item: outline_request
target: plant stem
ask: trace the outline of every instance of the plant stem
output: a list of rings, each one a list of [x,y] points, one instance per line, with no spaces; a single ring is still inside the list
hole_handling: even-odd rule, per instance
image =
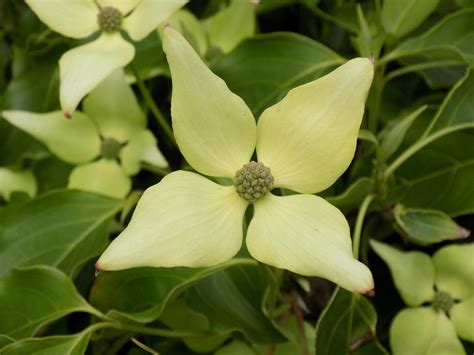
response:
[[[369,207],[371,203],[375,196],[371,194],[366,196],[362,203],[357,216],[354,233],[353,244],[353,254],[356,259],[360,258],[359,257],[360,244],[362,228],[365,216]]]
[[[144,163],[143,162],[141,167],[143,168],[143,169],[153,173],[160,176],[165,176],[171,172],[168,168],[162,168],[154,166],[150,164]]]
[[[109,328],[113,328],[118,330],[122,330],[137,333],[158,336],[166,337],[171,338],[177,338],[200,337],[208,334],[201,331],[201,333],[181,331],[177,331],[166,329],[156,328],[152,328],[139,325],[134,325],[116,322],[109,322],[108,325]]]
[[[474,128],[474,123],[466,123],[450,127],[445,128],[438,131],[422,139],[410,147],[401,154],[385,171],[383,175],[383,179],[384,181],[394,173],[398,167],[399,167],[407,160],[417,152],[432,142],[448,134],[464,129],[470,128]]]
[[[136,78],[138,87],[144,99],[146,104],[150,110],[160,126],[171,141],[176,144],[172,129],[168,122],[155,103],[149,91],[139,73],[135,66],[131,62],[130,66]]]

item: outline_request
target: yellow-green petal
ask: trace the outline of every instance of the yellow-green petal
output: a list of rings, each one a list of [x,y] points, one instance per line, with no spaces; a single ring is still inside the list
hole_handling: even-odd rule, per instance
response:
[[[437,312],[430,308],[407,308],[398,313],[392,323],[390,331],[390,342],[393,355],[413,355],[417,354],[436,355],[465,355],[463,346],[457,336],[453,325],[443,311]]]
[[[12,192],[19,191],[27,193],[31,197],[35,196],[37,189],[36,181],[32,172],[28,170],[16,170],[4,167],[0,167],[0,197],[2,197],[8,201]]]
[[[117,162],[113,160],[108,160],[102,159],[91,163],[75,167],[69,177],[68,188],[81,190],[100,194],[117,198],[124,198],[131,189],[131,180],[123,171]]]
[[[75,112],[71,119],[66,119],[63,114],[59,111],[47,113],[35,113],[24,111],[3,111],[2,116],[10,123],[28,133],[38,140],[45,144],[51,152],[64,161],[75,164],[88,162],[96,157],[100,152],[100,140],[99,133],[95,125],[87,116],[80,112]]]
[[[430,256],[421,252],[402,252],[388,245],[372,240],[370,244],[379,257],[383,259],[389,268],[394,282],[402,298],[408,306],[418,306],[425,302],[432,300],[434,296],[434,289],[435,271],[433,263]]]
[[[109,34],[104,33],[99,38],[92,42],[75,48],[68,51],[62,56],[59,62],[60,68],[60,99],[61,107],[65,115],[70,115],[76,108],[82,98],[91,91],[103,80],[108,76],[116,69],[125,66],[133,59],[135,51],[134,47],[129,42],[125,41],[119,33]]]
[[[457,333],[460,338],[467,340],[474,343],[474,296],[468,299],[456,304],[451,308],[450,313],[450,318],[453,323]]]
[[[323,277],[351,291],[359,293],[367,293],[373,289],[373,279],[370,271],[365,265],[353,258],[351,245],[350,230],[344,215],[336,208],[323,199],[313,195],[296,195],[281,197],[270,194],[255,203],[255,214],[250,223],[247,234],[247,246],[250,253],[255,259],[267,264],[303,275]]]
[[[474,297],[474,242],[467,244],[449,245],[442,248],[434,254],[433,259],[435,270],[435,283],[437,288],[450,294],[456,299],[463,300]]]
[[[224,53],[229,52],[243,40],[246,38],[251,37],[255,32],[255,12],[258,2],[249,0],[231,0],[230,5],[224,10],[218,12],[208,20],[208,26],[209,40],[211,47],[219,48]]]
[[[202,173],[207,175],[233,178],[236,171],[249,161],[255,148],[256,138],[256,127],[254,118],[250,110],[241,98],[231,92],[223,80],[210,71],[187,41],[176,30],[169,28],[165,28],[164,47],[170,67],[173,86],[171,111],[172,115],[174,133],[181,152],[192,167]]]
[[[101,8],[108,6],[114,7],[120,11],[124,16],[128,14],[131,11],[139,4],[141,0],[97,0],[97,2]]]
[[[140,165],[142,162],[161,168],[168,168],[168,163],[158,148],[155,136],[148,130],[144,130],[134,136],[133,136],[126,146],[121,150],[120,155],[121,164],[123,169],[127,175],[136,175],[140,170]]]
[[[93,0],[26,0],[26,2],[43,23],[53,30],[67,37],[76,38],[83,38],[87,37],[99,29],[97,18],[99,10]]]
[[[243,217],[248,204],[235,193],[233,187],[220,186],[206,178],[191,172],[178,171],[165,176],[161,182],[147,189],[141,198],[135,210],[130,223],[124,231],[113,241],[100,258],[96,267],[101,270],[117,270],[143,266],[158,267],[171,267],[180,266],[199,267],[210,266],[224,262],[233,257],[241,247],[243,231],[242,232]]]
[[[333,184],[349,165],[354,155],[359,128],[363,117],[365,103],[373,75],[373,64],[367,58],[357,58],[349,61],[324,77],[291,90],[281,101],[263,112],[258,123],[257,155],[259,160],[270,168],[275,179],[275,186],[288,188],[303,193],[314,193],[325,189]]]
[[[142,0],[129,16],[124,19],[122,27],[127,31],[131,38],[135,41],[140,41],[143,39],[171,16],[175,12],[187,3],[187,0],[168,0],[164,1],[150,0]]]
[[[106,138],[113,138],[122,143],[128,141],[131,137],[144,130],[146,126],[146,118],[144,114],[141,110],[133,91],[126,82],[124,73],[122,68],[117,69],[103,81],[84,99],[83,106],[83,111],[92,119],[97,123],[101,135]]]

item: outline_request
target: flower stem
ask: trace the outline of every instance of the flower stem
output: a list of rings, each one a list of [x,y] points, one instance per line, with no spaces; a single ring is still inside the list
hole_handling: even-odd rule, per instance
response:
[[[131,62],[130,66],[133,72],[136,79],[137,85],[144,99],[146,104],[150,110],[160,126],[171,141],[176,144],[172,129],[168,122],[155,103],[149,91],[139,73],[135,66]]]
[[[354,233],[353,242],[353,254],[356,259],[360,258],[359,257],[360,244],[362,228],[365,216],[370,205],[374,198],[374,195],[371,194],[366,196],[362,203],[357,216]]]

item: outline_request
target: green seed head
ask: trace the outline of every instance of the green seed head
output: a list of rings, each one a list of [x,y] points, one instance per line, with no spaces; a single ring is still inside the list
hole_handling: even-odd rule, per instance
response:
[[[273,188],[274,179],[269,168],[265,167],[262,163],[252,161],[243,166],[235,175],[234,180],[234,186],[238,194],[244,199],[251,203],[262,197]]]
[[[101,145],[101,155],[104,159],[113,160],[117,159],[119,155],[120,151],[122,147],[120,143],[121,142],[119,142],[112,138],[106,138],[102,140]]]
[[[119,30],[121,25],[122,19],[123,17],[121,12],[117,8],[110,6],[104,6],[100,11],[97,17],[99,26],[102,31],[107,32],[114,32]]]
[[[446,313],[448,313],[451,308],[454,304],[454,300],[452,296],[448,293],[443,291],[438,291],[436,293],[432,303],[432,307],[436,310],[441,310],[445,312]]]

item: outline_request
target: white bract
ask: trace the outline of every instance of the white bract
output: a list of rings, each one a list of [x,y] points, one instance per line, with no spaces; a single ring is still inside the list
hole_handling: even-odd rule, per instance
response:
[[[12,193],[18,191],[27,193],[31,197],[35,196],[37,190],[37,186],[35,178],[32,172],[28,170],[18,169],[13,169],[5,167],[0,167],[0,197],[1,197],[8,201]]]
[[[158,149],[155,137],[146,127],[146,117],[140,108],[132,90],[126,83],[122,69],[117,69],[84,99],[84,113],[76,111],[72,120],[66,120],[60,111],[45,113],[35,113],[23,111],[3,111],[2,116],[12,124],[28,133],[46,145],[50,151],[63,161],[77,165],[70,174],[68,187],[99,193],[114,197],[123,198],[131,189],[131,177],[139,172],[142,162],[163,168],[167,168],[167,162]]]
[[[465,354],[463,346],[458,337],[470,341],[474,341],[474,243],[455,245],[449,245],[438,250],[432,257],[421,252],[403,252],[380,242],[372,241],[371,245],[376,252],[389,266],[393,280],[402,298],[408,306],[413,307],[401,310],[393,320],[390,331],[390,341],[394,355],[417,354]]]
[[[67,37],[80,39],[85,38],[101,30],[100,36],[91,42],[68,51],[60,58],[60,101],[62,110],[66,116],[71,116],[82,98],[93,89],[116,69],[124,66],[131,62],[135,54],[135,47],[121,36],[120,30],[126,31],[132,40],[138,41],[142,40],[188,1],[185,0],[26,0],[26,2],[42,21],[53,30]]]
[[[111,244],[98,261],[97,268],[101,270],[117,270],[141,266],[169,267],[178,266],[202,267],[222,263],[236,255],[242,245],[244,214],[251,200],[240,196],[251,196],[255,212],[248,228],[246,242],[248,250],[254,258],[268,264],[304,275],[324,277],[351,291],[365,293],[373,289],[373,279],[370,270],[362,263],[353,258],[349,225],[341,212],[323,199],[311,194],[326,189],[347,169],[354,155],[359,128],[363,115],[365,102],[373,75],[373,64],[367,59],[359,58],[351,60],[326,76],[291,90],[280,102],[264,111],[257,124],[250,110],[241,98],[231,92],[223,80],[210,71],[186,40],[175,30],[168,27],[165,31],[164,47],[170,67],[173,85],[172,108],[173,129],[181,152],[192,167],[202,174],[233,179],[239,190],[232,186],[223,186],[195,173],[180,170],[167,175],[161,182],[145,191],[127,228]],[[272,187],[290,189],[301,194],[287,196],[278,196],[268,192]],[[249,163],[256,148],[258,163]],[[273,179],[267,173],[265,167],[269,168]],[[244,172],[237,173],[243,166]]]

